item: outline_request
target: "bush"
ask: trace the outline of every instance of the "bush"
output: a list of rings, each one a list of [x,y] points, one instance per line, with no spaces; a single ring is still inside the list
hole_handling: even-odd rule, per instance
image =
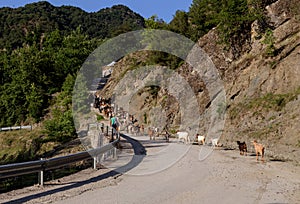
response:
[[[265,33],[265,37],[263,41],[263,43],[267,45],[266,52],[265,52],[267,56],[268,56],[272,57],[276,55],[276,49],[274,45],[275,41],[275,39],[273,35],[273,31],[271,29],[267,29]]]
[[[105,120],[103,119],[105,118],[101,115],[97,115],[97,121]]]
[[[76,131],[74,125],[72,114],[71,110],[70,110],[63,112],[56,110],[56,114],[54,118],[49,120],[45,121],[45,129],[50,141],[67,142],[76,137]]]

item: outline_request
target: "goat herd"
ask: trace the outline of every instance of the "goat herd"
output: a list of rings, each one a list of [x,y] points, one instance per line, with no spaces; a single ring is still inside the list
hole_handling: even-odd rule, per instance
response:
[[[252,141],[252,142],[254,146],[256,156],[256,160],[258,161],[258,157],[259,155],[261,156],[261,160],[264,161],[264,154],[265,148],[263,144],[257,143],[257,141],[256,140]],[[247,146],[245,142],[243,142],[237,141],[238,147],[239,145],[240,155],[247,155]]]
[[[252,141],[255,150],[256,158],[257,162],[259,160],[259,156],[261,156],[261,161],[264,161],[264,156],[265,148],[263,144],[257,143],[257,141],[256,140]],[[190,140],[187,132],[177,132],[178,141],[184,140],[185,143],[190,143]],[[245,142],[243,142],[237,141],[238,147],[239,147],[240,155],[247,155],[247,146]],[[206,136],[200,136],[202,135],[197,134],[195,138],[194,142],[198,142],[199,146],[200,144],[205,145]],[[211,139],[211,143],[212,147],[221,147],[222,145],[223,144],[219,144],[218,138],[213,138],[215,139]]]
[[[114,106],[111,102],[111,99],[106,99],[99,96],[95,94],[95,98],[93,106],[98,109],[100,113],[104,115],[105,117],[110,118],[115,117],[118,124],[118,131],[122,126],[126,132],[135,134],[136,136],[141,135],[145,135],[145,129],[144,125],[139,123],[137,119],[133,116],[123,111],[114,111]],[[165,127],[160,133],[159,128],[155,127],[148,127],[147,135],[148,135],[150,140],[155,140],[155,137],[163,136],[168,143],[171,135]],[[263,144],[258,143],[255,139],[252,143],[254,147],[256,156],[256,160],[258,161],[260,155],[261,157],[261,161],[264,161],[264,156],[265,148]],[[191,143],[190,138],[187,132],[183,132],[179,131],[176,133],[177,143],[182,141],[186,144]],[[247,146],[245,142],[236,141],[239,148],[240,155],[247,155]],[[206,137],[202,135],[196,134],[193,143],[197,143],[199,144],[205,145],[206,141]],[[222,147],[222,144],[219,144],[219,138],[212,138],[211,143],[212,147]],[[116,114],[112,113],[115,112]]]
[[[116,127],[120,128],[121,127],[125,128],[128,134],[129,133],[134,133],[135,135],[144,134],[144,125],[139,123],[137,119],[132,115],[129,114],[124,111],[119,110],[115,110],[117,109],[112,102],[111,98],[106,98],[102,97],[97,94],[94,95],[94,100],[93,107],[99,110],[99,113],[103,115],[105,117],[110,119],[115,118],[116,123]]]

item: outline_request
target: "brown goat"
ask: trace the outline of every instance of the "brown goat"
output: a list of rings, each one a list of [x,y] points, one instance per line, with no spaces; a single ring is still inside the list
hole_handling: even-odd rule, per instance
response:
[[[246,157],[247,153],[247,146],[245,142],[243,142],[237,141],[238,147],[239,145],[240,155],[244,155],[244,153]]]
[[[148,129],[148,133],[150,140],[155,140],[155,132],[153,128],[149,127]]]
[[[255,140],[254,139],[253,144],[255,149],[256,157],[257,162],[258,160],[259,153],[261,156],[261,161],[264,161],[264,154],[265,148],[263,144],[256,143],[258,142]]]

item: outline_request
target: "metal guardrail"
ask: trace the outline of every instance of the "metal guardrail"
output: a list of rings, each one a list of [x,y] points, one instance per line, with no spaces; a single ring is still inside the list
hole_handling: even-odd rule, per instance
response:
[[[32,126],[30,125],[28,126],[21,126],[7,127],[0,127],[0,131],[6,131],[15,130],[28,129],[32,130]]]
[[[108,151],[112,149],[116,146],[120,139],[119,133],[118,132],[117,137],[114,141],[103,146],[98,148],[65,156],[58,157],[47,159],[43,159],[35,161],[3,165],[0,166],[0,179],[29,174],[38,172],[41,173],[40,180],[40,185],[43,185],[43,172],[46,171],[55,169],[88,159],[92,157],[96,157],[98,155],[103,154]]]

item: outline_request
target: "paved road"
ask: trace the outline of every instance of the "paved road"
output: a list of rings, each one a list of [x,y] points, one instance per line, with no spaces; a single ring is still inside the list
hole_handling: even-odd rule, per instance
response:
[[[79,203],[165,203],[253,203],[300,203],[300,197],[299,193],[300,185],[300,176],[299,168],[289,168],[283,163],[273,162],[257,163],[254,156],[243,157],[236,151],[215,150],[206,160],[199,161],[199,150],[202,148],[210,148],[196,145],[188,146],[182,144],[158,142],[150,144],[147,138],[137,137],[146,150],[146,154],[141,154],[136,165],[126,170],[117,184],[87,192],[69,199],[58,202],[56,203],[68,203],[72,204]],[[124,161],[130,162],[133,157],[129,153]],[[175,162],[173,155],[180,155]],[[123,163],[121,162],[114,167],[118,168]],[[169,165],[166,165],[166,160]],[[113,169],[113,162],[111,165]]]
[[[177,144],[176,142],[167,143],[163,141],[149,141],[147,137],[139,137],[133,139],[126,137],[130,144],[122,143],[127,145],[119,153],[117,161],[111,161],[103,164],[110,168],[97,170],[88,169],[57,181],[53,181],[41,188],[37,186],[3,194],[0,194],[0,203],[55,203],[62,204],[91,203],[112,204],[157,203],[161,204],[188,203],[223,203],[300,203],[300,167],[296,167],[286,162],[273,162],[268,160],[264,163],[254,161],[256,156],[241,156],[238,151],[228,151],[221,149],[217,149],[204,160],[199,160],[204,150],[210,151],[211,147],[207,146]]]
[[[187,152],[190,149],[191,145],[185,145],[182,143],[178,143],[175,141],[168,143],[161,139],[153,141],[149,141],[149,137],[143,136],[139,136],[135,137],[131,135],[130,137],[122,136],[127,139],[131,143],[132,147],[135,151],[134,153],[127,153],[123,151],[119,156],[117,161],[102,163],[107,167],[120,173],[130,175],[148,175],[157,173],[170,167],[179,161]]]

